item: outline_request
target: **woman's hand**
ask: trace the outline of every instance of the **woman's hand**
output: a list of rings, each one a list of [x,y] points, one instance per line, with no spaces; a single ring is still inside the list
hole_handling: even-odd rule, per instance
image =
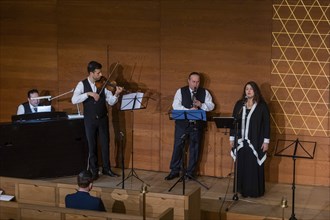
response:
[[[262,152],[266,152],[268,149],[268,143],[263,143],[262,147],[260,148],[264,151]]]
[[[234,141],[230,141],[230,145],[232,149],[234,146]]]

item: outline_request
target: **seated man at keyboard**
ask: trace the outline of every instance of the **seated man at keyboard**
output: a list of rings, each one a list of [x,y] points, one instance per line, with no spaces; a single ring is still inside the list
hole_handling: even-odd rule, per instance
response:
[[[77,178],[77,180],[79,188],[76,193],[70,194],[68,194],[65,198],[65,202],[66,208],[82,209],[87,210],[101,211],[105,211],[105,208],[103,203],[101,199],[97,197],[91,196],[89,192],[90,192],[93,186],[92,173],[87,170],[80,172]]]
[[[25,102],[19,105],[17,111],[17,115],[27,114],[31,113],[35,113],[37,112],[37,108],[39,104],[40,99],[35,99],[39,97],[39,93],[37,89],[32,89],[28,91],[27,96],[27,102]]]

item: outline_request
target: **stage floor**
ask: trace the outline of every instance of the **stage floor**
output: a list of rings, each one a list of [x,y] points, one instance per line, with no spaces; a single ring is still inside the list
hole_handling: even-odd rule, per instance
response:
[[[329,187],[316,186],[296,185],[295,194],[295,206],[294,213],[292,212],[292,184],[284,184],[266,183],[266,192],[264,196],[259,198],[243,198],[239,196],[238,202],[232,202],[233,193],[232,191],[233,177],[220,178],[203,176],[199,176],[197,180],[210,189],[207,189],[194,181],[186,181],[185,188],[186,193],[197,186],[201,186],[201,209],[203,213],[213,213],[206,216],[212,216],[212,219],[221,219],[219,213],[225,213],[228,207],[228,213],[235,213],[244,215],[261,216],[265,219],[282,219],[282,214],[281,201],[284,196],[287,200],[288,207],[284,209],[284,215],[285,219],[289,219],[294,214],[297,219],[302,220],[312,219],[319,220],[326,220],[330,219],[330,191]],[[183,186],[182,182],[178,182],[173,189],[169,192],[169,190],[175,183],[178,179],[167,181],[163,179],[168,173],[139,170],[134,169],[138,177],[132,176],[124,181],[124,188],[132,190],[140,190],[142,186],[142,182],[137,178],[139,178],[149,185],[148,192],[154,192],[183,195]],[[122,188],[122,177],[113,178],[101,175],[99,179],[94,182],[94,186],[116,188]],[[76,176],[71,176],[46,180],[59,183],[65,183],[76,184]],[[125,175],[130,174],[131,169],[125,169]],[[113,169],[119,174],[121,174],[121,169]]]

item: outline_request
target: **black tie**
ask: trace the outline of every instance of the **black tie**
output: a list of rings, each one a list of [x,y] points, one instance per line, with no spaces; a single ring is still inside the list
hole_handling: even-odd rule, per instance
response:
[[[34,107],[34,112],[37,112],[37,107]]]

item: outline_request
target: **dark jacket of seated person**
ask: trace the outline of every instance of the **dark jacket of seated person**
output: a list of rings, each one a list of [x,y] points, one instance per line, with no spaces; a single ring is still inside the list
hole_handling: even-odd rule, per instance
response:
[[[78,175],[77,180],[79,188],[77,192],[72,194],[68,194],[65,198],[65,202],[66,208],[82,209],[87,210],[102,211],[106,211],[103,203],[101,199],[90,195],[89,192],[92,188],[93,185],[92,174],[90,171],[84,170],[86,171],[83,171]]]

